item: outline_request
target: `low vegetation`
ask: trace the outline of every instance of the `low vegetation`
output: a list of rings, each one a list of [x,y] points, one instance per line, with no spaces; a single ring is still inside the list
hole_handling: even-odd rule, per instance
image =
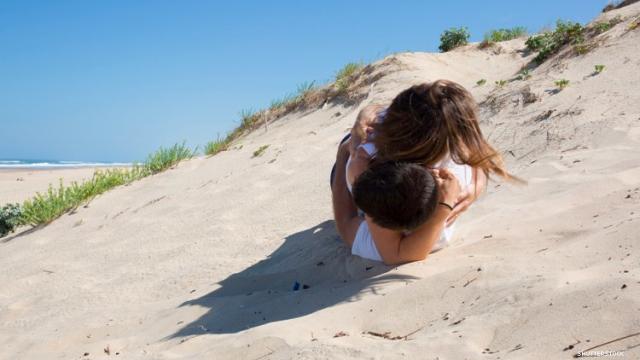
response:
[[[219,137],[215,140],[209,141],[204,147],[204,151],[205,155],[210,156],[212,156],[222,151],[228,150],[230,143],[231,142],[227,140],[227,137],[222,138],[224,137],[217,136]]]
[[[498,87],[502,87],[507,84],[507,81],[505,80],[499,80],[495,81],[495,83]]]
[[[482,85],[486,84],[487,80],[485,79],[481,79],[476,82],[476,83],[478,86],[482,86]]]
[[[602,65],[601,64],[593,66],[595,67],[594,75],[599,74],[605,69],[605,65]]]
[[[362,69],[363,65],[360,63],[348,63],[340,70],[336,74],[334,83],[339,93],[344,93],[348,88],[357,72]]]
[[[453,27],[441,33],[440,40],[439,50],[442,52],[446,52],[458,47],[468,44],[470,33],[466,27]]]
[[[38,193],[32,198],[25,201],[22,205],[16,204],[7,204],[0,209],[0,237],[6,235],[19,226],[24,225],[38,226],[49,223],[67,212],[87,203],[97,196],[115,187],[129,184],[135,181],[171,168],[181,161],[192,157],[196,151],[192,150],[183,143],[167,148],[162,148],[150,155],[143,164],[137,164],[129,168],[120,168],[97,170],[91,179],[81,182],[73,182],[66,186],[61,179],[57,187],[50,185],[47,193]]]
[[[164,148],[162,147],[153,154],[149,155],[144,165],[144,170],[149,172],[152,175],[165,170],[177,164],[181,161],[191,158],[196,154],[197,150],[192,150],[186,146],[184,142],[181,144],[176,144],[169,148]]]
[[[529,73],[531,72],[527,69],[522,69],[524,70],[521,70],[517,77],[520,80],[524,81],[529,79],[533,76]]]
[[[584,28],[581,24],[569,21],[558,20],[556,24],[556,28],[552,31],[547,32],[529,37],[525,43],[527,47],[530,51],[537,51],[538,53],[534,59],[535,62],[539,64],[552,55],[556,53],[564,46],[568,44],[579,45],[583,44],[584,40]]]
[[[19,226],[23,224],[22,212],[19,204],[5,204],[0,210],[0,237],[6,236],[8,234],[12,232]]]
[[[270,146],[268,145],[263,145],[253,152],[253,158],[262,156],[267,148]]]
[[[570,81],[566,79],[561,79],[554,81],[554,83],[558,88],[559,90],[563,90],[564,89],[569,85]]]
[[[527,35],[527,29],[524,27],[517,26],[519,27],[496,29],[492,30],[488,32],[484,35],[484,42],[491,43],[506,41],[510,40]]]

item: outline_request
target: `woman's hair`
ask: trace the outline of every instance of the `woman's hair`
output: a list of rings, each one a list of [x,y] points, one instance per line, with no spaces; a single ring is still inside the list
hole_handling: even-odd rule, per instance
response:
[[[375,136],[373,140],[378,150],[377,157],[379,161],[408,161],[428,166],[432,166],[448,155],[457,163],[481,169],[488,175],[494,174],[506,179],[517,179],[510,175],[505,168],[501,155],[484,139],[479,125],[475,101],[470,93],[462,86],[454,82],[446,80],[437,81],[413,86],[403,91],[394,98],[385,115],[383,120],[373,125]]]
[[[379,226],[396,231],[413,230],[427,221],[436,209],[438,202],[438,190],[436,182],[431,172],[421,165],[405,162],[386,162],[374,164],[362,173],[353,184],[353,196],[355,204],[370,217]]]

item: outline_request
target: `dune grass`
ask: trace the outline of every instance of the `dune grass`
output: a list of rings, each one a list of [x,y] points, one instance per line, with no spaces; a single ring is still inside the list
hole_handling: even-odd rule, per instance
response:
[[[154,174],[165,170],[173,166],[182,161],[193,157],[198,150],[192,150],[186,146],[184,142],[180,144],[176,144],[169,148],[164,148],[162,147],[154,153],[148,156],[144,166],[151,174]]]
[[[351,82],[352,82],[354,75],[364,66],[360,63],[356,63],[352,62],[347,64],[341,69],[336,73],[335,80],[335,85],[339,93],[343,93],[347,91]]]
[[[559,89],[560,90],[562,90],[569,86],[570,81],[566,79],[558,79],[560,80],[555,80],[554,83]]]
[[[209,141],[204,147],[204,153],[208,156],[212,156],[220,152],[225,151],[229,148],[230,140],[226,137],[222,137],[218,136],[216,140]]]
[[[504,28],[491,30],[484,35],[484,41],[489,43],[506,41],[510,40],[527,35],[527,29],[524,27],[519,26],[515,27],[509,28]]]
[[[161,148],[150,155],[144,163],[135,165],[129,168],[119,168],[96,170],[91,179],[80,182],[73,182],[66,186],[61,179],[57,187],[50,185],[46,193],[38,193],[32,198],[24,201],[22,205],[16,204],[8,204],[0,208],[0,237],[6,235],[20,225],[28,225],[35,226],[48,224],[62,215],[90,201],[97,196],[109,190],[119,186],[126,185],[143,178],[158,173],[176,165],[181,161],[193,157],[196,151],[187,147],[184,142],[168,148]]]
[[[253,158],[262,156],[266,150],[269,146],[270,145],[263,145],[253,152]]]
[[[25,225],[30,225],[35,226],[43,224],[48,224],[65,213],[76,208],[103,193],[115,187],[128,184],[150,174],[144,166],[134,166],[133,168],[127,169],[117,169],[97,170],[91,179],[80,183],[74,181],[66,187],[61,179],[57,188],[50,185],[48,191],[44,194],[38,193],[31,199],[24,202],[21,208],[21,223]]]

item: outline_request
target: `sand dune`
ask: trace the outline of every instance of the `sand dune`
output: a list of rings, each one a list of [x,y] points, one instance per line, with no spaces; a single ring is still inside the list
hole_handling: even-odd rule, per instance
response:
[[[531,71],[531,80],[515,80],[516,73],[534,57],[524,51],[524,39],[514,40],[481,51],[475,44],[444,54],[403,53],[390,56],[373,65],[377,80],[365,90],[367,98],[356,106],[328,105],[316,110],[290,114],[242,139],[230,150],[209,158],[199,158],[181,163],[177,168],[108,192],[89,204],[41,229],[8,237],[0,246],[0,357],[8,359],[67,359],[119,357],[129,359],[274,359],[307,358],[508,359],[569,358],[579,351],[640,331],[640,258],[638,238],[640,219],[640,68],[638,49],[640,30],[629,30],[628,24],[640,16],[640,3],[600,15],[609,18],[620,14],[624,21],[598,37],[599,45],[585,55],[560,54]],[[337,236],[332,220],[328,176],[337,143],[361,107],[372,102],[387,102],[408,85],[441,78],[456,80],[471,90],[481,106],[483,132],[504,152],[510,169],[530,182],[526,187],[491,182],[488,193],[459,220],[457,234],[451,246],[422,261],[394,268],[352,257]],[[594,349],[624,351],[626,358],[640,358],[640,335]],[[571,81],[569,87],[557,93],[553,81],[562,77]],[[607,65],[604,73],[592,75],[595,63]],[[270,145],[260,158],[251,154],[262,145]],[[512,80],[502,87],[493,86],[494,80]],[[487,85],[475,85],[483,77]]]

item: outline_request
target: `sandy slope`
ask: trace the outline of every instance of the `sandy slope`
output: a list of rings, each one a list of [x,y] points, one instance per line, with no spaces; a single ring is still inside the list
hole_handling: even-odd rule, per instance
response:
[[[640,257],[638,239],[640,188],[640,61],[637,50],[640,30],[627,31],[627,22],[640,15],[640,3],[604,15],[623,15],[627,20],[601,36],[601,45],[582,57],[560,55],[532,71],[531,80],[514,81],[497,90],[494,80],[509,79],[532,58],[524,54],[521,39],[501,44],[502,53],[470,47],[445,54],[402,53],[383,60],[374,68],[383,75],[370,89],[365,103],[387,101],[410,84],[447,77],[468,87],[482,104],[483,131],[506,155],[511,170],[530,181],[526,187],[492,183],[488,193],[460,221],[453,245],[422,262],[391,268],[352,257],[336,236],[331,217],[328,175],[337,142],[353,120],[359,107],[330,106],[304,114],[292,114],[242,140],[234,149],[211,158],[193,159],[170,171],[109,192],[72,215],[66,215],[46,228],[11,238],[0,247],[0,357],[9,359],[136,358],[154,359],[425,358],[454,359],[569,358],[576,352],[640,330]],[[627,358],[640,358],[640,335],[595,350],[624,350]],[[568,78],[572,84],[562,92],[554,93],[553,79]],[[525,85],[537,98],[536,102],[524,104]],[[254,149],[270,144],[263,157],[251,158]],[[602,74],[590,77],[595,63],[608,66]],[[310,288],[291,291],[295,281]],[[489,81],[484,87],[474,86],[481,77]]]

